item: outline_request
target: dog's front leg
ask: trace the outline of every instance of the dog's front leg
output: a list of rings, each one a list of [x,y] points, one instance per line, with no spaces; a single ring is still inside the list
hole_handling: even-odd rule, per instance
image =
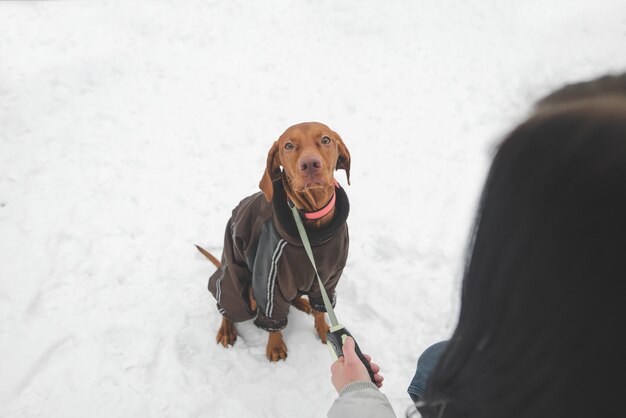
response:
[[[218,331],[216,339],[216,343],[221,343],[224,347],[228,347],[230,345],[234,345],[237,338],[237,334],[234,325],[230,320],[223,316],[222,319],[222,323]]]
[[[282,332],[278,331],[274,331],[269,333],[268,341],[266,351],[266,355],[269,360],[273,362],[281,360],[285,360],[287,356],[287,348],[283,340]]]
[[[326,321],[325,317],[325,313],[313,309],[312,314],[314,317],[314,325],[318,335],[323,343],[326,344],[326,336],[330,329],[330,328]]]

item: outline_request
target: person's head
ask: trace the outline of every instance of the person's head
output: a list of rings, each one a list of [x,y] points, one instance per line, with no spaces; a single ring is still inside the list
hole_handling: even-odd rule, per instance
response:
[[[470,246],[464,278],[459,322],[448,346],[429,380],[424,398],[426,417],[568,417],[615,416],[615,411],[623,411],[623,387],[626,346],[624,342],[626,317],[626,97],[616,97],[574,101],[540,111],[518,127],[502,142],[493,161],[483,193]]]
[[[554,91],[537,101],[534,107],[539,111],[547,109],[551,107],[558,106],[576,101],[609,96],[619,96],[626,97],[626,73],[614,75],[606,75],[590,80],[568,84]]]

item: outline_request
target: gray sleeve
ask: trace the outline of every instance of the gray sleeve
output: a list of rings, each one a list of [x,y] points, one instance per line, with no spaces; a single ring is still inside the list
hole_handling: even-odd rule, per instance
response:
[[[351,383],[344,388],[327,413],[328,418],[350,418],[354,417],[365,418],[395,418],[396,416],[391,405],[385,395],[381,393],[373,383],[369,382],[360,381]]]

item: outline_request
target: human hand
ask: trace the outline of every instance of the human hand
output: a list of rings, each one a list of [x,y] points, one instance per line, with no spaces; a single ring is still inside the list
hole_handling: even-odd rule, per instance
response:
[[[358,381],[370,381],[370,377],[366,368],[357,355],[355,351],[355,342],[351,337],[347,337],[343,345],[342,349],[344,356],[341,357],[331,365],[331,381],[339,394],[346,385]],[[379,366],[371,362],[371,356],[364,354],[374,373],[374,378],[376,386],[380,388],[384,379],[382,375],[379,374],[380,370]]]

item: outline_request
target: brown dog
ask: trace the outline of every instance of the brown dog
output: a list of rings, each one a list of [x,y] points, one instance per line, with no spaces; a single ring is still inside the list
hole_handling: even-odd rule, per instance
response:
[[[257,326],[270,332],[265,354],[271,362],[286,358],[287,350],[281,331],[287,324],[287,312],[291,305],[305,312],[313,314],[316,331],[322,342],[326,343],[326,334],[329,328],[324,315],[325,310],[313,268],[305,253],[288,204],[288,200],[299,210],[309,237],[324,286],[335,304],[334,290],[345,265],[348,249],[348,234],[346,222],[349,206],[345,193],[334,180],[334,169],[345,169],[349,184],[350,154],[339,135],[322,123],[300,123],[287,129],[272,146],[268,154],[266,169],[259,185],[262,192],[245,198],[234,210],[226,228],[224,250],[221,263],[206,251],[198,247],[219,269],[209,278],[209,289],[218,302],[218,308],[223,315],[222,323],[217,335],[217,341],[226,347],[235,343],[237,334],[233,322],[254,319]]]

